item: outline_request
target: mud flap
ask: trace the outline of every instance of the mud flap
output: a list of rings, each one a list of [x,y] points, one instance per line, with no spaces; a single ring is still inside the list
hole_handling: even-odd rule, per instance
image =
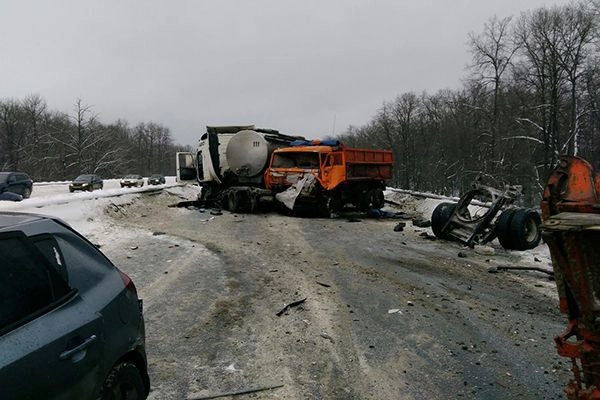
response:
[[[276,200],[280,202],[285,205],[288,209],[293,210],[295,204],[298,197],[310,195],[313,192],[316,182],[315,176],[311,174],[308,174],[284,191],[275,195]]]

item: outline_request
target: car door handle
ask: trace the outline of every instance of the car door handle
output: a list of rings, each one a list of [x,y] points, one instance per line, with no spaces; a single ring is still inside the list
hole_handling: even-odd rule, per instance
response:
[[[79,345],[71,349],[65,351],[59,355],[59,359],[61,360],[65,360],[69,358],[75,354],[85,349],[91,345],[97,340],[97,336],[96,335],[92,335]]]

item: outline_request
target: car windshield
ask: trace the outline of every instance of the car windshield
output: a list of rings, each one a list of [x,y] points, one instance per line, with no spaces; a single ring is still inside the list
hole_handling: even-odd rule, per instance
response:
[[[159,179],[163,176],[160,175],[152,175],[151,178],[154,179],[154,178]]]
[[[80,175],[74,180],[77,182],[90,182],[92,179],[92,175]]]
[[[140,177],[137,175],[127,175],[123,178],[126,179],[137,179]]]

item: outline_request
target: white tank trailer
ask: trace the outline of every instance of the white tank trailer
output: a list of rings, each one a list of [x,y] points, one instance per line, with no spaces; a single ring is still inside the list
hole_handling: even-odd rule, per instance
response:
[[[269,163],[272,152],[277,148],[289,146],[292,141],[305,139],[305,137],[285,135],[276,130],[259,128],[249,124],[249,126],[207,126],[207,130],[200,140],[196,156],[198,181],[202,188],[200,200],[216,200],[222,202],[222,196],[228,189],[236,187],[248,187],[260,190],[264,189],[264,173]]]

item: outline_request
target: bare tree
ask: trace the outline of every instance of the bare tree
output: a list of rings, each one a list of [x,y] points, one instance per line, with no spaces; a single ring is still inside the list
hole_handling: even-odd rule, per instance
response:
[[[487,146],[484,150],[484,160],[492,162],[495,158],[496,144],[501,128],[500,112],[501,108],[500,102],[502,78],[518,48],[511,40],[509,29],[512,17],[500,19],[495,15],[485,24],[483,33],[479,35],[469,34],[473,63],[472,67],[478,75],[477,80],[484,85],[490,85],[492,89],[492,99]]]

